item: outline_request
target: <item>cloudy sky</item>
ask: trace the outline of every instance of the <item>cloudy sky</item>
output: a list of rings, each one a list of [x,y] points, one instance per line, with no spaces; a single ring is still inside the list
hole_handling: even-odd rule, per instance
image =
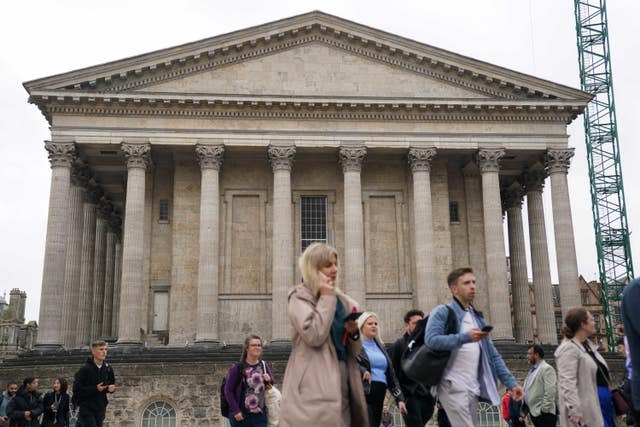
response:
[[[415,1],[361,0],[219,1],[193,0],[171,1],[153,0],[96,2],[91,0],[23,1],[4,2],[0,19],[0,159],[0,293],[18,287],[28,292],[27,320],[38,317],[50,179],[50,169],[42,142],[49,137],[47,122],[35,107],[29,104],[22,82],[193,41],[314,10],[319,10],[451,51],[560,83],[579,88],[578,69],[573,1],[565,0],[421,0]],[[637,54],[640,50],[635,24],[640,13],[640,1],[610,1],[608,12],[615,90],[629,223],[632,232],[640,229],[640,195],[633,185],[640,182],[640,169],[634,163],[640,159],[640,91]],[[590,280],[597,278],[597,269],[582,118],[570,125],[570,143],[576,150],[569,178],[580,273]],[[640,269],[640,236],[632,236],[632,249],[637,273]],[[551,263],[555,270],[551,216],[547,211]],[[548,193],[544,203],[550,208]]]

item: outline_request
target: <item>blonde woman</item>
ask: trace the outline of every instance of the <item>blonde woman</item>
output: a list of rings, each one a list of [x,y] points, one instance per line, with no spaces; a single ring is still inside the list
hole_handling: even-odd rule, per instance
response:
[[[357,311],[357,304],[339,289],[339,279],[338,254],[334,248],[325,244],[313,243],[305,250],[299,261],[303,282],[293,288],[289,295],[288,314],[292,327],[292,351],[287,365],[283,382],[280,427],[321,426],[364,426],[368,425],[367,412],[356,356],[360,353],[362,345],[353,313]]]
[[[378,427],[381,423],[383,407],[387,389],[390,391],[402,413],[406,415],[405,399],[401,390],[391,361],[380,338],[378,316],[372,312],[364,312],[358,319],[358,325],[363,342],[363,348],[358,357],[358,361],[362,375],[363,386],[367,404],[370,427]]]

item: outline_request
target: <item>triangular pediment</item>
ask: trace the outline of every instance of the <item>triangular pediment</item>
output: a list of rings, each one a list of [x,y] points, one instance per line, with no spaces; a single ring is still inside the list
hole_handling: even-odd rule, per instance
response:
[[[305,14],[167,49],[28,82],[23,84],[37,104],[39,95],[42,99],[73,97],[74,92],[90,98],[92,93],[97,97],[106,96],[165,93],[185,97],[212,94],[229,96],[343,97],[362,101],[392,99],[410,103],[412,99],[451,99],[523,101],[539,100],[543,103],[550,100],[572,101],[577,105],[588,103],[590,95],[578,90],[453,53],[320,12]]]
[[[326,97],[405,98],[435,98],[440,99],[455,98],[488,98],[487,94],[395,66],[364,57],[319,41],[315,41],[267,55],[261,56],[204,72],[194,73],[178,79],[170,79],[158,84],[147,85],[135,90],[148,93],[213,94],[235,95]]]

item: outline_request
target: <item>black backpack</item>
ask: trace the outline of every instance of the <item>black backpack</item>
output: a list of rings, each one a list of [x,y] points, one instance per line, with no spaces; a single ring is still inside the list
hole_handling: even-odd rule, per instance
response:
[[[223,417],[229,418],[230,407],[225,395],[224,391],[228,376],[228,371],[222,380],[220,387],[220,412]],[[231,366],[235,365],[239,371],[243,369],[243,363],[235,363]],[[242,385],[242,389],[244,392],[244,381],[245,380],[241,379]]]
[[[427,386],[437,385],[441,379],[451,354],[450,350],[434,350],[427,348],[424,344],[425,331],[429,316],[427,316],[417,323],[415,329],[410,338],[409,343],[402,356],[401,361],[401,366],[405,375],[412,380],[420,384]],[[445,334],[451,334],[456,332],[457,328],[456,316],[454,310],[446,304],[448,312],[447,321],[445,327]]]

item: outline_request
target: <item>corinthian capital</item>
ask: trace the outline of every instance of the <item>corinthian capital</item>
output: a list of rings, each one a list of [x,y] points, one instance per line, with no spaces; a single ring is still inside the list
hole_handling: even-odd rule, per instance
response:
[[[502,199],[503,209],[507,210],[511,208],[521,208],[523,200],[523,197],[525,193],[523,188],[519,182],[516,181],[508,187],[502,190],[501,199]]]
[[[122,143],[121,148],[126,158],[127,169],[134,168],[139,168],[146,169],[150,162],[150,152],[151,148],[149,143]]]
[[[201,169],[212,169],[219,170],[221,166],[223,161],[224,149],[224,145],[215,145],[203,144],[197,143],[195,149],[196,153]]]
[[[76,153],[75,143],[71,142],[57,142],[45,141],[45,148],[48,153],[48,157],[52,168],[55,167],[71,167],[71,165],[75,159]]]
[[[523,177],[524,185],[527,192],[532,191],[542,191],[544,186],[544,181],[547,176],[544,166],[539,162],[537,162],[532,165],[524,172]]]
[[[268,148],[268,157],[274,172],[277,170],[283,170],[290,171],[292,167],[294,158],[296,151],[296,147],[293,145],[270,145]]]
[[[546,167],[549,174],[556,173],[563,173],[567,175],[570,164],[571,159],[574,155],[575,148],[569,148],[565,149],[548,149],[545,157],[546,163]]]
[[[500,167],[499,163],[501,159],[505,154],[505,150],[501,148],[495,149],[479,149],[477,157],[478,163],[481,173],[490,172],[499,172]]]
[[[342,163],[343,172],[350,172],[348,171],[361,172],[362,163],[367,154],[366,147],[362,146],[341,146],[340,149],[339,154],[341,165]]]
[[[410,148],[408,154],[408,161],[412,172],[429,172],[431,167],[431,163],[437,152],[436,148],[432,147],[427,148]]]

